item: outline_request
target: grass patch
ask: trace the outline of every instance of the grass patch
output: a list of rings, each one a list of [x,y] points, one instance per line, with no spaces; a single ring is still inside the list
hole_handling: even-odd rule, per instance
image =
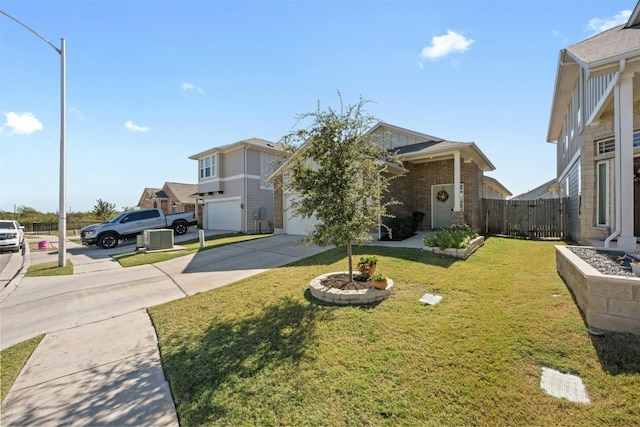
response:
[[[66,260],[66,267],[58,267],[58,261],[31,265],[24,277],[39,277],[50,276],[73,275],[73,264],[70,260]]]
[[[200,248],[199,240],[194,240],[183,242],[179,244],[183,249],[173,251],[151,252],[140,252],[136,251],[127,253],[111,255],[124,267],[129,267],[156,263],[196,253],[200,251],[207,250],[231,244],[272,236],[272,234],[266,234],[248,235],[235,233],[233,234],[228,234],[211,236],[206,238],[204,247]]]
[[[24,365],[44,336],[43,334],[0,351],[0,401],[3,401]]]
[[[488,238],[483,248],[466,261],[455,261],[418,250],[376,247],[355,248],[355,255],[377,255],[379,272],[395,280],[394,295],[377,305],[364,307],[339,307],[319,303],[310,296],[307,283],[318,275],[347,268],[343,249],[332,250],[208,292],[149,309],[158,336],[163,365],[173,393],[181,425],[308,425],[312,426],[391,425],[565,425],[640,425],[640,337],[620,333],[591,338],[567,288],[555,270],[554,243]],[[542,366],[579,375],[585,382],[592,404],[577,404],[546,395],[539,387]],[[417,301],[426,292],[444,296],[437,306],[425,306]]]

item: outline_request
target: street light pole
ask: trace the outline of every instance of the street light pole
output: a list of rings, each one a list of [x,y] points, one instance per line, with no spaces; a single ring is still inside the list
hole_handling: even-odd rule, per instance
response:
[[[66,198],[66,43],[64,38],[61,38],[61,47],[59,51],[61,60],[61,85],[60,138],[60,161],[59,194],[59,226],[58,249],[58,267],[66,267]]]
[[[61,118],[60,127],[60,156],[59,211],[58,215],[59,221],[58,254],[58,267],[66,267],[66,48],[65,39],[61,37],[61,47],[59,49],[36,31],[12,16],[1,10],[1,14],[6,16],[20,25],[35,35],[50,46],[60,55],[61,61],[61,99],[60,106],[61,110],[60,114]]]

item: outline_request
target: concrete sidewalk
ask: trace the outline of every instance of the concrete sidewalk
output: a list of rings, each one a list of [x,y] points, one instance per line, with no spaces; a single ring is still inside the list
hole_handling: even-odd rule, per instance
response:
[[[27,362],[2,405],[1,426],[92,425],[178,426],[178,420],[171,394],[163,372],[154,329],[145,310],[140,311],[91,324],[47,334]]]

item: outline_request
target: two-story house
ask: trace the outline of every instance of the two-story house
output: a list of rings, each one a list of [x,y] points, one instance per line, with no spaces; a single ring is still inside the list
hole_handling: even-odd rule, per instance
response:
[[[640,73],[640,3],[638,3],[627,23],[600,33],[588,39],[560,50],[547,141],[557,144],[557,180],[561,197],[571,197],[571,234],[573,239],[583,244],[595,244],[600,240],[608,248],[615,239],[617,247],[634,253],[636,248],[636,236],[640,236]]]
[[[250,233],[268,233],[274,230],[274,207],[273,186],[267,179],[275,164],[284,154],[282,143],[275,143],[256,138],[252,138],[217,147],[193,155],[188,158],[198,161],[198,177],[197,192],[203,208],[201,220],[204,229],[211,229]]]

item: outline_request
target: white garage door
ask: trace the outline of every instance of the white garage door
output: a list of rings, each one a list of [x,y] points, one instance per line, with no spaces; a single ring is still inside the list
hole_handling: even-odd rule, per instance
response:
[[[241,216],[242,218],[241,204],[239,199],[228,200],[210,201],[206,203],[207,229],[238,231],[242,231]]]
[[[312,225],[316,222],[315,218],[309,218],[303,219],[297,216],[293,216],[288,208],[290,199],[289,201],[288,197],[285,201],[285,205],[284,218],[285,228],[284,233],[292,235],[308,235]]]

